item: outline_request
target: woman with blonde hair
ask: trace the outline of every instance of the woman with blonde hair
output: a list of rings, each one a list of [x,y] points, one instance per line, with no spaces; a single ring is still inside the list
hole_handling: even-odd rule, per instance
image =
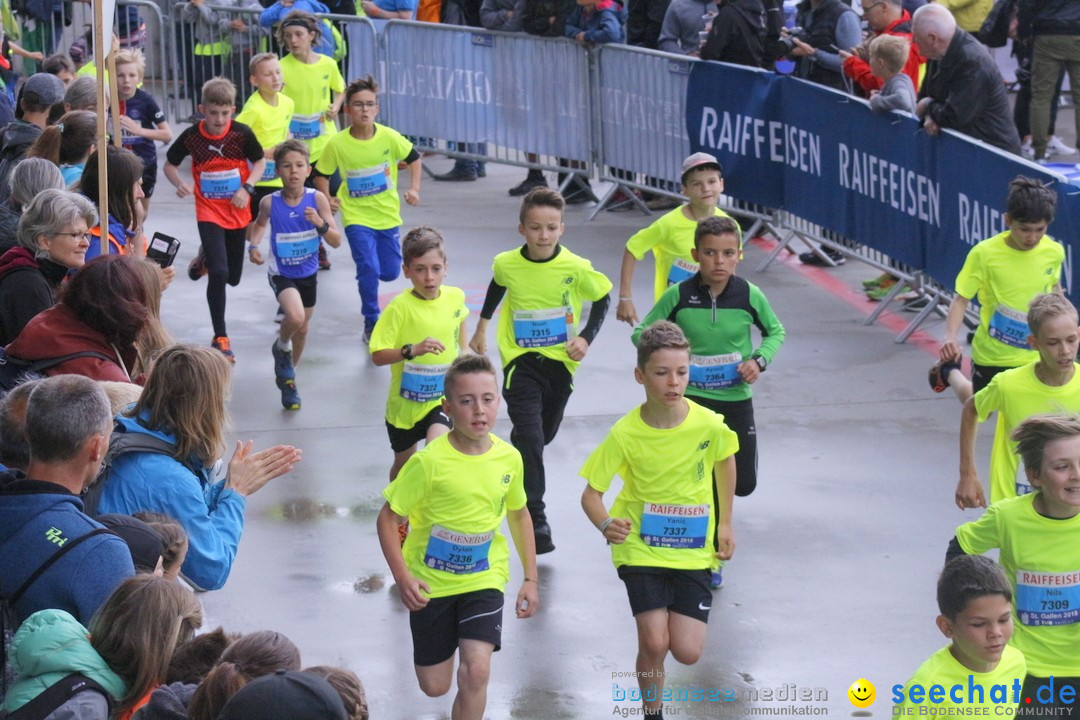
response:
[[[104,482],[98,512],[107,513],[161,512],[178,520],[189,537],[188,554],[182,566],[182,574],[196,586],[208,590],[221,588],[228,578],[243,530],[245,498],[273,479],[289,472],[301,457],[301,451],[291,445],[280,445],[253,453],[253,441],[237,442],[224,479],[215,482],[214,464],[226,447],[227,410],[231,372],[229,363],[217,350],[190,345],[177,345],[165,350],[155,361],[138,402],[118,418],[114,432],[135,432],[147,434],[172,446],[170,455],[157,452],[130,452],[116,458]]]
[[[33,614],[20,626],[13,641],[11,658],[19,677],[9,690],[2,708],[10,714],[70,675],[76,673],[93,680],[107,692],[113,701],[111,716],[122,720],[130,717],[165,679],[169,664],[176,647],[190,638],[202,623],[201,606],[191,591],[167,579],[145,574],[130,578],[121,584],[94,615],[87,630],[70,614],[61,610],[43,610]],[[107,720],[110,716],[107,699],[98,692],[84,691],[74,695],[51,713],[49,717],[77,717],[81,720]]]

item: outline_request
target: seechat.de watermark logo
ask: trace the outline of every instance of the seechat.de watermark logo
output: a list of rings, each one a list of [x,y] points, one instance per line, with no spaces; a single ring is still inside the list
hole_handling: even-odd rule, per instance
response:
[[[927,686],[916,684],[906,687],[902,684],[892,686],[893,716],[989,716],[1008,717],[1016,715],[1019,707],[1024,707],[1023,714],[1027,716],[1035,715],[1071,717],[1073,708],[1059,706],[1074,704],[1077,699],[1076,689],[1070,685],[1055,685],[1053,677],[1029,696],[1022,695],[1022,685],[1020,679],[1014,679],[1011,684],[1001,684],[985,685],[975,682],[973,674],[968,676],[967,682],[950,685],[935,684]]]

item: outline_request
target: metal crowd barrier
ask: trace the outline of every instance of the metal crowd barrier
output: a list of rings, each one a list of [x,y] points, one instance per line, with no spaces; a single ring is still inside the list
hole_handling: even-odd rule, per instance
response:
[[[522,34],[483,31],[473,28],[394,20],[387,23],[382,37],[386,79],[381,107],[386,121],[397,130],[418,140],[421,147],[435,149],[450,156],[567,173],[566,186],[574,175],[588,176],[592,171],[593,145],[589,128],[594,117],[589,86],[588,54],[585,48],[567,39],[546,39]]]

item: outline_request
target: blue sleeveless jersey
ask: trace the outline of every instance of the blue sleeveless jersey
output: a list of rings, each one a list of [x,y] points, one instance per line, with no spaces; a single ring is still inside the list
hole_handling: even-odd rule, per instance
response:
[[[316,229],[304,216],[306,207],[317,208],[314,189],[307,188],[301,201],[294,207],[290,207],[281,196],[281,190],[272,193],[271,199],[269,272],[273,275],[279,275],[289,278],[304,278],[316,273],[318,269],[318,251],[320,239]]]

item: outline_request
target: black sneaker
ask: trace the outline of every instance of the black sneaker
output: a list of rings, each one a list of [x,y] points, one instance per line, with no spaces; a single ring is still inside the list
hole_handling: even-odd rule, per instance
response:
[[[291,356],[291,351],[282,350],[279,346],[276,340],[272,344],[272,353],[274,360],[274,367],[275,375],[279,388],[286,381],[295,380],[295,372]]]
[[[535,188],[544,187],[548,187],[548,183],[541,173],[538,178],[531,174],[516,186],[508,190],[508,194],[513,197],[523,196]]]
[[[930,370],[928,376],[929,383],[933,392],[940,393],[949,387],[948,381],[948,377],[951,372],[960,370],[960,363],[952,361],[948,362],[942,361],[933,366]]]
[[[467,172],[453,169],[445,173],[432,175],[432,179],[436,181],[449,182],[473,182],[477,180],[478,176],[477,172]]]
[[[807,251],[799,255],[800,262],[807,265],[823,267],[832,267],[816,253],[811,251]],[[822,247],[821,251],[832,260],[835,265],[843,265],[846,261],[846,257],[838,251]]]
[[[535,551],[537,555],[549,553],[554,551],[555,547],[552,541],[550,527],[545,520],[534,525]]]
[[[208,270],[205,263],[205,257],[201,245],[196,256],[189,264],[188,269],[188,275],[191,280],[196,281],[207,274]]]

